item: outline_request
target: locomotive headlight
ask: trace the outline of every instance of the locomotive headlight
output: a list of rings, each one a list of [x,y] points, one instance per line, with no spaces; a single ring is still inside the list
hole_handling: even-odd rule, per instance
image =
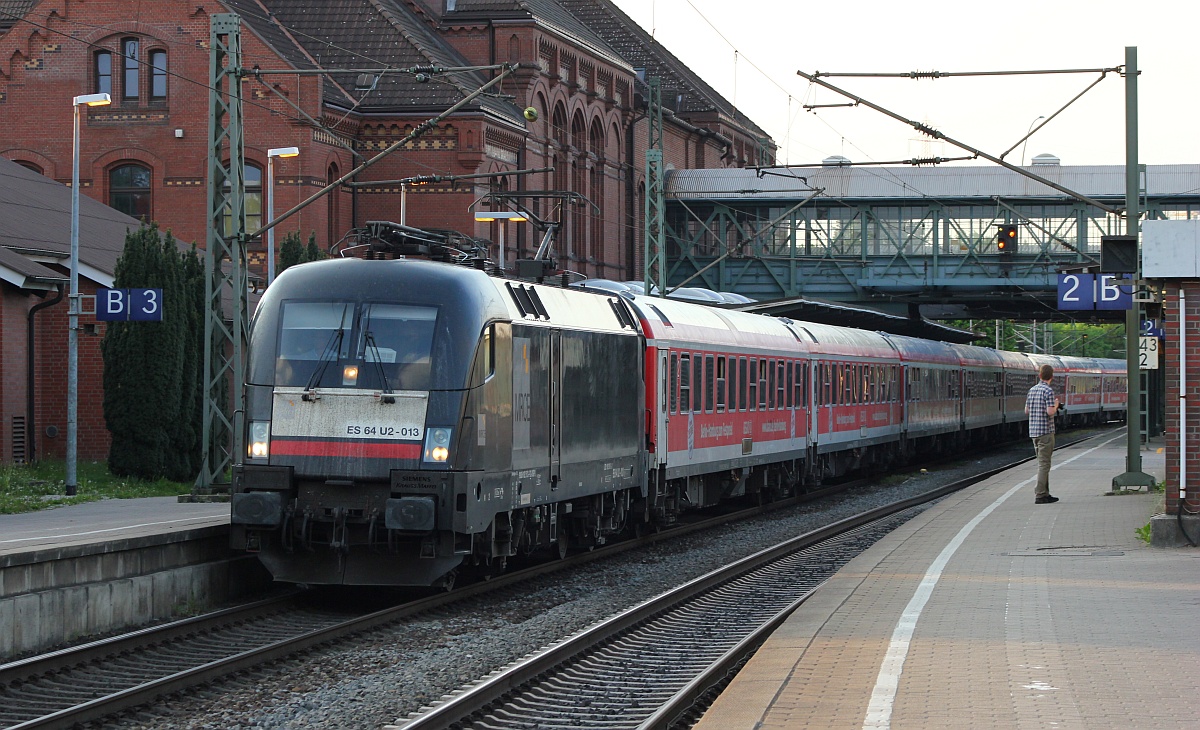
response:
[[[342,386],[352,386],[356,385],[359,374],[359,367],[352,365],[348,365],[343,368]]]
[[[450,453],[449,448],[452,436],[452,428],[432,428],[427,431],[424,450],[424,462],[444,463],[448,461]]]
[[[250,421],[250,434],[248,449],[248,457],[254,459],[266,459],[269,455],[269,445],[270,421]]]

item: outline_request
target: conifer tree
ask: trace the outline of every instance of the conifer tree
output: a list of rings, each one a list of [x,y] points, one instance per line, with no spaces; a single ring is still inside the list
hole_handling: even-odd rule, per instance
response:
[[[293,231],[286,234],[280,246],[279,253],[279,259],[277,271],[280,274],[289,267],[306,261],[306,251],[298,232]]]
[[[104,419],[113,438],[107,461],[114,474],[154,479],[164,477],[187,479],[192,469],[187,442],[196,441],[200,429],[195,416],[188,413],[194,406],[196,384],[185,382],[188,341],[196,339],[197,306],[187,304],[187,268],[172,235],[162,236],[154,222],[126,235],[124,252],[116,265],[114,288],[162,288],[162,322],[111,322],[101,346],[104,362]]]

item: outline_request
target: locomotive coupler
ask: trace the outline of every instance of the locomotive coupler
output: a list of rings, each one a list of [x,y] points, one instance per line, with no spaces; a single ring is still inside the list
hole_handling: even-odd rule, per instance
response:
[[[333,511],[333,517],[334,519],[330,544],[330,548],[342,552],[348,552],[349,547],[347,539],[347,531],[346,524],[347,512],[344,507],[336,507]]]

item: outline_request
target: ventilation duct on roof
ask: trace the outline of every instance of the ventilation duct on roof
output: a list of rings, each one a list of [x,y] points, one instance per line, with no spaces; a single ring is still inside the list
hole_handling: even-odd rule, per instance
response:
[[[843,156],[837,155],[836,155],[825,158],[822,162],[822,166],[847,166],[851,164],[851,160]]]
[[[1061,165],[1061,161],[1059,157],[1049,153],[1043,153],[1032,157],[1031,164],[1035,166],[1057,166]]]

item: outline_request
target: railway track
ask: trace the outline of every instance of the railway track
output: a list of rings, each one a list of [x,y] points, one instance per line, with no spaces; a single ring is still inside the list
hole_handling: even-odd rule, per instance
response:
[[[64,728],[104,718],[240,671],[273,663],[302,651],[420,615],[427,616],[454,603],[471,600],[485,593],[500,596],[539,575],[565,570],[654,542],[704,530],[802,500],[795,499],[723,515],[498,577],[490,581],[367,613],[316,607],[297,593],[140,631],[0,666],[0,728]],[[924,498],[931,499],[966,484],[957,484]],[[787,579],[791,581],[824,579],[801,576]],[[743,604],[768,602],[744,598]],[[772,626],[769,617],[760,623],[765,627]],[[823,562],[807,558],[800,563]],[[692,667],[685,674],[698,676]]]
[[[911,517],[921,505],[1011,468],[1012,464],[965,479],[915,497],[860,514],[790,540],[708,574],[621,613],[463,689],[446,700],[387,727],[387,730],[428,730],[451,727],[461,730],[494,730],[520,728],[592,728],[646,730],[690,725],[689,718],[698,714],[750,656],[783,621],[844,564]]]
[[[25,659],[0,666],[0,729],[65,728],[110,716],[154,701],[161,697],[353,635],[480,596],[511,590],[534,577],[564,570],[650,544],[754,516],[804,498],[745,509],[680,525],[674,528],[514,572],[487,581],[366,614],[316,608],[304,601],[298,592]]]

